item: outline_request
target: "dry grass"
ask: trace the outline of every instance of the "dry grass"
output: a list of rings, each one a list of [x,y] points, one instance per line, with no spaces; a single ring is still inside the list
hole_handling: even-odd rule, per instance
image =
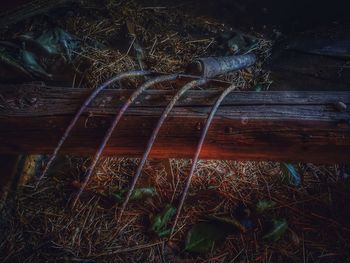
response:
[[[191,61],[199,57],[228,55],[233,53],[229,51],[225,41],[221,40],[221,35],[234,33],[231,27],[206,17],[197,17],[187,13],[187,6],[170,8],[145,8],[132,1],[128,1],[124,4],[108,10],[108,15],[97,13],[93,15],[89,13],[79,17],[73,17],[61,22],[61,27],[78,36],[83,42],[82,49],[77,55],[75,64],[79,65],[82,59],[88,59],[92,64],[85,71],[85,83],[87,87],[94,87],[103,81],[116,74],[128,70],[144,68],[160,72],[174,73],[183,72]],[[238,89],[252,89],[258,84],[267,89],[270,83],[268,72],[262,71],[262,62],[269,57],[272,42],[266,39],[261,34],[247,35],[255,39],[257,43],[249,49],[259,55],[259,62],[249,69],[225,75],[219,78],[236,84]],[[137,51],[135,44],[139,45],[141,51]]]
[[[350,232],[347,214],[349,209],[342,207],[350,199],[347,190],[350,182],[342,181],[337,176],[337,166],[322,166],[304,165],[301,170],[303,185],[299,190],[281,181],[280,170],[277,164],[264,162],[200,161],[176,233],[171,244],[171,257],[177,261],[200,262],[228,262],[235,258],[237,262],[344,262],[347,252]],[[84,159],[73,159],[63,167],[54,168],[50,176],[36,191],[33,187],[34,182],[30,182],[19,189],[15,202],[9,215],[3,217],[3,224],[7,224],[1,248],[8,253],[2,254],[2,262],[39,262],[47,260],[60,262],[80,260],[104,262],[129,262],[140,261],[161,262],[164,255],[164,239],[159,238],[149,230],[149,218],[170,203],[176,205],[189,169],[189,162],[185,160],[171,160],[171,171],[164,168],[164,162],[156,161],[150,162],[144,171],[139,186],[154,186],[157,190],[159,196],[147,200],[131,203],[123,217],[120,225],[116,225],[115,217],[118,207],[105,196],[126,186],[135,171],[137,160],[121,158],[104,158],[75,209],[71,209],[68,204],[74,193],[74,181],[81,177],[88,161]],[[207,255],[193,255],[183,251],[185,236],[191,225],[206,218],[207,214],[230,215],[243,204],[254,213],[250,216],[256,224],[254,228],[243,233],[237,233],[228,237],[225,244]],[[288,219],[289,229],[280,241],[271,243],[262,239],[264,225],[268,218],[282,217]],[[270,199],[277,203],[276,208],[267,214],[255,215],[253,208],[258,200]]]

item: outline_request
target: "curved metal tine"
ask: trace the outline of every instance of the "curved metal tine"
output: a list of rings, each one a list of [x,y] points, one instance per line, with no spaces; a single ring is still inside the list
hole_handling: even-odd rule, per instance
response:
[[[93,171],[105,147],[115,128],[121,119],[123,115],[128,108],[137,98],[141,93],[150,87],[158,83],[175,80],[178,78],[178,74],[173,74],[171,75],[161,76],[153,78],[147,81],[138,88],[129,98],[124,104],[114,119],[108,130],[93,159],[88,170],[85,178],[72,204],[73,208],[74,207],[79,198],[86,186],[90,177],[91,177]]]
[[[71,131],[82,114],[86,109],[91,102],[103,89],[117,81],[121,80],[125,78],[140,76],[151,74],[151,72],[147,71],[129,71],[120,74],[108,80],[96,88],[84,102],[83,104],[75,115],[66,129],[64,133],[53,152],[43,171],[38,179],[36,186],[37,187],[42,179],[44,178],[62,146],[65,141],[69,135]]]
[[[201,134],[200,140],[197,146],[197,148],[193,159],[191,168],[189,176],[187,179],[184,191],[183,192],[177,209],[176,214],[175,220],[171,231],[170,238],[171,238],[173,234],[180,215],[183,205],[189,189],[191,181],[195,171],[198,160],[203,144],[211,123],[221,103],[226,96],[235,89],[235,85],[230,86],[224,90],[212,108],[210,114],[207,119],[205,125],[205,126]]]
[[[122,205],[117,220],[117,224],[122,216],[123,212],[124,212],[129,201],[131,195],[141,174],[143,168],[145,164],[154,143],[159,131],[168,115],[176,103],[183,94],[190,89],[196,86],[204,85],[208,81],[205,79],[200,79],[196,80],[190,82],[185,85],[176,93],[163,112],[155,127],[149,140],[147,144],[146,149],[138,166],[137,171],[133,179],[130,187],[128,191],[125,199]]]

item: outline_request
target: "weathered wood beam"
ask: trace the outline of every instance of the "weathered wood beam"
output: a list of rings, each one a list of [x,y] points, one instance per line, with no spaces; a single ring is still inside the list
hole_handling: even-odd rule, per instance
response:
[[[225,99],[216,116],[211,127],[200,158],[219,159],[297,161],[325,163],[348,162],[350,158],[350,92],[322,92],[269,91],[265,92],[234,92]],[[0,153],[51,153],[76,110],[91,91],[90,90],[30,85],[16,86],[0,86]],[[156,158],[181,157],[192,157],[200,135],[200,131],[213,103],[220,94],[220,90],[208,87],[201,90],[190,91],[179,102],[162,128],[150,156]],[[114,133],[104,153],[109,155],[140,156],[156,122],[175,90],[149,90],[129,109]],[[81,118],[69,139],[65,142],[62,152],[74,155],[88,155],[93,154],[107,129],[113,116],[133,90],[110,89],[103,92],[88,109],[86,114]],[[347,105],[346,111],[338,111],[334,104],[341,101]]]

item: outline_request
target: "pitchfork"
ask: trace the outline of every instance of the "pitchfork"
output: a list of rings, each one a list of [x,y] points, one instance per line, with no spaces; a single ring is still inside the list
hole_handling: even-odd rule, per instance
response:
[[[73,201],[73,207],[75,205],[86,186],[105,147],[115,128],[130,105],[147,89],[159,83],[176,80],[183,77],[194,79],[181,87],[171,100],[163,112],[154,129],[139,164],[117,218],[118,223],[126,207],[151,150],[159,131],[168,115],[179,99],[187,91],[195,87],[201,86],[207,83],[215,76],[249,67],[255,63],[256,59],[255,55],[251,53],[243,55],[224,57],[211,57],[198,59],[189,65],[188,70],[192,75],[178,74],[161,75],[152,78],[143,83],[140,87],[136,89],[123,105],[113,120],[109,128],[93,158],[89,168],[78,192]],[[76,123],[88,106],[97,95],[108,86],[117,81],[128,78],[150,75],[157,75],[157,72],[145,71],[131,71],[122,73],[108,80],[101,85],[97,87],[85,101],[72,120],[62,136],[42,173],[39,178],[37,184],[44,178],[62,146]],[[173,234],[189,188],[207,132],[218,108],[221,103],[228,94],[236,88],[233,83],[223,91],[212,108],[201,134],[196,150],[189,175],[177,209],[175,220],[172,229],[171,234]]]

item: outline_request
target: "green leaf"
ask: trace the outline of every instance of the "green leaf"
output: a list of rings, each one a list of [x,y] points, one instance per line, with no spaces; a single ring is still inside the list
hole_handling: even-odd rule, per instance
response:
[[[1,50],[0,53],[0,62],[2,62],[6,64],[16,70],[20,72],[29,77],[32,77],[30,73],[21,65],[20,65],[19,61],[18,61],[7,53],[6,51]]]
[[[255,87],[255,91],[258,92],[260,92],[262,90],[262,86],[259,84],[258,83]]]
[[[154,187],[146,187],[142,188],[135,188],[130,197],[130,201],[137,201],[148,197],[152,197],[156,195],[157,195],[157,193]],[[128,191],[128,189],[122,189],[118,191],[111,194],[111,195],[115,201],[119,203],[123,202],[125,198]]]
[[[134,201],[142,199],[148,197],[152,197],[156,195],[157,193],[154,187],[147,187],[143,188],[138,188],[134,190],[130,197],[130,201]]]
[[[167,227],[168,223],[171,219],[176,213],[176,208],[168,204],[163,210],[163,211],[155,216],[152,221],[152,225],[151,229],[159,236],[161,237],[166,236],[170,234],[170,229],[167,229]]]
[[[72,52],[73,50],[77,49],[80,43],[79,43],[80,41],[74,36],[66,32],[61,29],[57,29],[55,33],[59,35],[59,41],[61,45],[62,45],[67,57],[68,57],[68,60],[71,60]]]
[[[21,53],[22,62],[24,67],[34,74],[40,76],[45,76],[51,78],[51,75],[46,72],[42,66],[38,63],[36,55],[34,53],[24,50],[22,50]]]
[[[273,225],[271,229],[268,233],[263,236],[263,240],[264,239],[271,241],[278,241],[284,234],[288,228],[288,223],[287,223],[286,219],[273,219],[272,221]]]
[[[187,234],[185,250],[190,252],[199,253],[207,253],[211,251],[216,246],[223,242],[229,233],[227,230],[227,224],[225,228],[222,224],[218,224],[207,222],[203,222],[193,226]]]
[[[123,202],[124,199],[128,190],[126,189],[122,189],[116,192],[112,193],[111,194],[111,195],[116,202],[119,203]]]
[[[54,31],[47,31],[42,34],[36,39],[36,43],[41,46],[41,48],[45,50],[48,54],[59,54],[60,52],[59,39],[55,36]]]
[[[276,203],[274,201],[268,200],[259,200],[257,204],[256,205],[256,211],[259,213],[263,213],[265,211],[274,207]]]
[[[39,36],[35,41],[42,49],[46,51],[46,53],[52,55],[56,55],[60,54],[65,57],[70,61],[72,52],[79,47],[79,41],[76,37],[65,31],[60,28],[54,28],[54,29],[46,31]]]
[[[301,184],[301,178],[297,170],[293,164],[289,163],[281,163],[280,166],[284,178],[288,178],[289,182],[294,185],[299,187]]]

